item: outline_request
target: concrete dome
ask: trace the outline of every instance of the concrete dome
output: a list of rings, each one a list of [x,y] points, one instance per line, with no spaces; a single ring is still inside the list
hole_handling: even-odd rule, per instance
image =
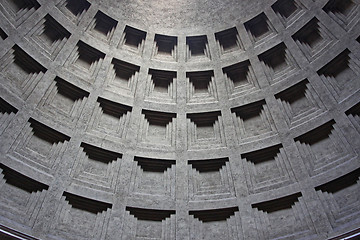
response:
[[[0,4],[0,98],[0,239],[72,239],[76,240],[169,239],[354,239],[359,236],[360,214],[360,100],[360,4],[358,0],[274,0],[268,1],[208,0],[160,1],[68,0],[2,0]]]

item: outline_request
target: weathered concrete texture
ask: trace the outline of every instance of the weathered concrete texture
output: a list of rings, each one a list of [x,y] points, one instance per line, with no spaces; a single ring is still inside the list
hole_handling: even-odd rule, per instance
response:
[[[0,193],[0,228],[15,234],[19,232],[42,239],[100,239],[104,240],[133,239],[329,239],[360,227],[360,157],[360,0],[284,0],[257,1],[213,0],[180,1],[48,0],[1,0],[0,5]]]

